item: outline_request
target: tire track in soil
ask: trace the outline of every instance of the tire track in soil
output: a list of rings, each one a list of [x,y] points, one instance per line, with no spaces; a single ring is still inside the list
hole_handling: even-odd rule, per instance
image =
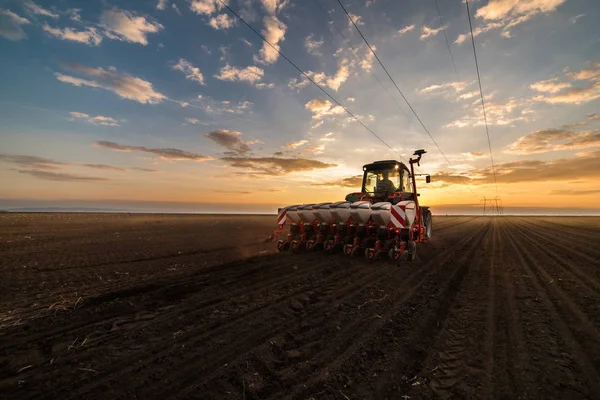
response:
[[[545,248],[531,239],[531,235],[527,235],[523,232],[518,232],[517,234],[523,242],[531,244],[530,253],[536,253],[536,258],[541,262],[543,262],[544,268],[537,268],[539,279],[546,282],[549,289],[556,299],[555,303],[566,306],[571,312],[566,315],[572,315],[579,321],[574,321],[578,327],[596,343],[600,343],[600,332],[588,316],[596,316],[600,310],[596,301],[591,301],[585,296],[581,296],[581,287],[589,289],[587,285],[578,279],[575,274],[561,263],[556,263],[552,258],[548,256]],[[562,279],[565,274],[572,279]],[[600,262],[596,262],[595,265],[600,266]],[[532,258],[528,253],[525,257]],[[591,295],[596,295],[593,289]],[[538,248],[537,252],[531,251]]]
[[[243,316],[243,320],[238,320],[234,317],[229,319],[225,324],[218,323],[218,331],[213,330],[216,327],[208,327],[209,334],[206,335],[199,338],[194,338],[192,343],[184,342],[187,346],[189,343],[191,348],[195,343],[204,341],[207,338],[217,336],[221,333],[227,331],[232,325],[242,323],[244,320],[260,318],[249,313]],[[310,285],[300,285],[301,287],[300,291],[298,291],[276,303],[271,303],[266,306],[255,308],[259,312],[267,312],[282,305],[283,302],[308,290],[313,290]],[[359,280],[358,283],[355,282],[354,286],[359,286],[362,284],[371,284],[370,280],[377,280],[381,278],[378,275],[372,271],[366,270],[358,270],[358,279],[362,275],[364,276],[363,281]],[[348,275],[350,271],[341,269],[336,276],[332,277],[336,280],[341,276]],[[316,264],[315,269],[323,268],[325,266],[321,264]],[[331,286],[331,284],[324,281],[323,286]],[[289,281],[289,276],[283,278],[286,282]],[[165,349],[167,354],[172,349]],[[325,294],[331,292],[331,290],[327,290]],[[182,364],[178,364],[178,368],[180,368]],[[282,314],[287,317],[286,313]],[[276,326],[278,324],[272,324]]]
[[[205,328],[211,337],[217,335],[222,331],[225,331],[235,324],[245,319],[252,318],[252,313],[256,311],[268,311],[273,308],[306,290],[306,287],[310,287],[310,282],[300,282],[297,284],[303,288],[286,294],[276,299],[265,298],[262,302],[241,314],[229,316],[226,324],[219,321],[214,321],[194,327],[197,329]],[[123,310],[119,308],[112,314],[110,320],[103,319],[94,325],[114,325],[114,322],[123,319]],[[151,349],[146,348],[139,352],[139,356],[149,356],[161,349],[166,350],[170,346],[163,343],[162,347]],[[164,322],[181,315],[183,312],[179,312],[175,315],[167,313],[163,319],[156,318],[149,322],[148,325],[158,322]],[[281,274],[275,274],[279,283],[284,282],[291,286],[294,282],[289,275]],[[90,325],[88,320],[84,320],[78,325],[83,325],[82,330],[89,332]],[[313,272],[312,269],[299,270],[301,271],[299,278],[309,275]],[[120,332],[109,333],[109,336],[104,339],[109,341],[118,337]],[[74,337],[78,334],[74,330],[61,329],[61,334],[65,331],[69,332],[69,335]],[[264,291],[270,287],[265,287],[262,283],[255,291]],[[196,311],[197,305],[192,305],[185,311]],[[90,341],[90,346],[99,346],[101,342]],[[341,269],[337,275],[342,275],[347,274],[347,270]],[[192,336],[193,331],[181,336],[181,340],[186,336]],[[246,288],[239,291],[245,295],[249,295]],[[140,290],[135,290],[129,295],[140,294]],[[54,339],[45,338],[44,342],[52,342]],[[227,297],[223,302],[231,301],[232,297]],[[124,367],[129,364],[126,361],[119,366]],[[97,356],[91,348],[91,357]],[[314,270],[324,266],[315,265]],[[136,354],[132,354],[133,359],[138,359]],[[271,260],[272,263],[280,264],[277,261]],[[41,338],[32,338],[38,342]],[[64,361],[69,361],[68,355]],[[199,340],[209,336],[205,335]],[[246,263],[238,263],[242,266]],[[85,361],[85,358],[77,361]],[[114,297],[109,294],[108,298]]]
[[[525,339],[525,334],[523,330],[523,320],[519,314],[513,279],[516,271],[512,264],[507,261],[507,254],[504,250],[506,241],[505,230],[506,219],[496,219],[496,230],[498,237],[498,254],[495,258],[499,261],[495,268],[496,298],[501,298],[496,303],[495,328],[496,326],[494,349],[496,364],[494,376],[489,375],[495,382],[494,397],[531,398],[526,380],[523,377],[525,373],[532,370],[531,362]],[[509,394],[503,393],[500,388],[504,388]]]
[[[379,326],[378,322],[369,318],[357,318],[359,313],[355,311],[346,320],[346,324],[339,323],[339,327],[328,333],[334,336],[333,341],[329,340],[327,346],[319,346],[317,342],[324,341],[323,330],[317,329],[324,322],[317,319],[299,329],[288,333],[293,339],[293,346],[286,347],[287,351],[297,352],[298,356],[294,360],[283,365],[278,365],[277,374],[280,377],[275,384],[271,383],[268,393],[256,393],[257,398],[267,397],[278,398],[295,395],[290,390],[290,386],[299,381],[305,382],[311,380],[305,377],[313,375],[318,378],[324,370],[330,370],[343,359],[353,354],[359,345],[373,336]],[[437,270],[443,269],[444,264],[437,266],[423,276],[420,272],[435,261],[445,258],[448,254],[458,250],[454,248],[436,256],[435,259],[420,267],[409,276],[403,283],[410,288],[406,292],[398,290],[402,295],[387,305],[387,310],[411,298],[418,288],[425,284]],[[260,360],[253,357],[253,361],[263,365],[272,364],[272,360]],[[384,321],[387,317],[386,310],[377,309],[382,315],[379,320]],[[269,350],[258,351],[267,355],[266,359],[273,358],[268,356]],[[183,392],[184,397],[193,388],[189,388]],[[204,382],[210,381],[212,376],[204,378]],[[387,280],[389,275],[382,277],[381,281]],[[308,353],[310,357],[300,356]],[[392,275],[397,275],[396,271],[392,271]],[[336,314],[341,312],[346,310],[337,310]],[[416,279],[420,280],[412,285]],[[384,303],[378,303],[380,307]],[[350,307],[356,309],[356,305]],[[213,375],[218,375],[218,371]]]
[[[383,279],[380,275],[378,271],[376,271],[373,275],[373,277],[372,278],[376,280],[374,281],[378,281],[382,279]],[[364,285],[359,282],[359,290],[361,286],[367,286],[365,285]],[[181,366],[181,365],[179,362],[176,368],[180,368]],[[269,330],[271,335],[272,334],[273,334],[272,330]],[[372,284],[372,282],[367,282],[368,284]],[[275,324],[272,325],[276,326]],[[345,273],[348,274],[348,272]],[[238,352],[238,350],[235,351]],[[192,367],[195,368],[197,367]],[[352,292],[351,294],[353,294]],[[258,318],[257,316],[256,318]],[[355,285],[356,287],[356,284]]]
[[[551,262],[561,267],[563,271],[571,276],[576,280],[578,284],[596,296],[600,295],[600,273],[597,268],[600,264],[597,258],[590,258],[577,252],[574,252],[573,249],[558,242],[555,237],[551,239],[539,234],[528,225],[524,224],[521,220],[515,222],[522,228],[523,233],[527,233],[525,239],[541,251],[539,253],[544,253],[550,256]],[[590,271],[595,272],[596,276],[592,276],[581,269],[579,264],[577,264],[571,260],[578,257],[583,258],[592,267]],[[552,250],[553,246],[561,250],[561,255]],[[543,245],[537,241],[533,240],[532,237],[536,237],[540,241],[546,245]]]
[[[523,243],[515,239],[513,235],[518,231],[518,225],[513,221],[507,220],[507,238],[510,245],[514,250],[513,254],[530,279],[536,294],[535,301],[528,303],[533,307],[541,305],[543,309],[537,311],[546,314],[544,324],[552,325],[547,330],[539,344],[548,346],[548,334],[554,336],[558,333],[559,337],[555,337],[557,348],[547,351],[559,363],[558,367],[561,372],[558,376],[565,376],[564,382],[545,382],[558,390],[566,391],[569,397],[576,393],[593,399],[595,393],[600,393],[600,376],[595,366],[598,365],[598,359],[591,359],[588,352],[598,348],[598,343],[574,333],[570,326],[576,327],[577,323],[571,325],[564,319],[569,319],[569,312],[565,312],[558,301],[549,294],[554,288],[549,286],[548,282],[541,277],[542,268],[538,262],[531,257],[530,250]],[[577,368],[580,373],[574,373],[573,367]],[[544,370],[548,367],[537,365]],[[557,376],[556,372],[552,376]]]
[[[474,256],[478,261],[471,264],[464,278],[462,285],[449,309],[447,319],[443,322],[431,348],[419,371],[415,375],[417,385],[409,387],[408,395],[421,397],[425,395],[438,398],[472,398],[480,387],[486,387],[483,396],[487,398],[492,397],[495,353],[494,353],[495,319],[496,310],[494,265],[498,239],[496,220],[492,219],[490,223],[490,231],[482,240],[482,249],[490,258],[489,262],[483,258],[479,259]],[[476,344],[482,344],[480,349]]]
[[[439,253],[435,260],[443,260],[416,285],[407,284],[406,294],[396,286],[396,297],[392,302],[392,306],[382,313],[382,318],[374,320],[373,326],[369,328],[369,334],[349,347],[337,348],[329,342],[331,363],[319,366],[318,370],[306,377],[296,380],[296,385],[284,391],[285,395],[294,398],[303,398],[315,393],[320,397],[339,396],[339,390],[345,390],[336,379],[352,376],[355,394],[370,397],[377,393],[376,397],[382,397],[387,388],[377,387],[383,381],[397,381],[391,376],[386,379],[372,379],[373,375],[389,373],[388,369],[382,368],[380,357],[385,357],[385,364],[404,362],[407,352],[414,361],[411,367],[423,361],[425,355],[418,351],[410,351],[411,347],[426,348],[425,337],[437,325],[437,321],[445,319],[448,301],[453,298],[465,274],[467,265],[462,262],[477,250],[477,245],[485,236],[488,228],[486,224],[481,224],[449,250]],[[402,332],[412,332],[409,339],[415,346],[400,344],[400,336]],[[457,268],[447,268],[452,265],[452,256],[459,253],[469,246],[464,254],[457,255],[461,261]]]

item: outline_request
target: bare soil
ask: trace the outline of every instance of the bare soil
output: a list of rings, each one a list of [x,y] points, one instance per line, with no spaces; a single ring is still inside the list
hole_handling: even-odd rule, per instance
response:
[[[0,219],[0,399],[79,398],[130,399],[200,398],[205,399],[427,399],[431,398],[562,399],[600,399],[600,218],[466,217],[434,217],[434,239],[419,248],[418,260],[402,267],[322,254],[274,254],[274,243],[265,241],[275,224],[275,216],[133,215],[124,214],[1,214]]]

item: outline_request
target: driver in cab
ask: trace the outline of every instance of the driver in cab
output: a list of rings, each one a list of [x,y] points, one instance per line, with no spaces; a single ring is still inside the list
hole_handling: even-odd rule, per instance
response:
[[[393,183],[389,178],[389,173],[390,172],[386,171],[382,173],[382,177],[377,183],[377,192],[384,193],[392,193],[396,191],[395,187]]]

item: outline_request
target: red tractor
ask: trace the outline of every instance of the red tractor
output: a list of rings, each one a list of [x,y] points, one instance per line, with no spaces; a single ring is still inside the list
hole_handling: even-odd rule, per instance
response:
[[[385,256],[397,262],[412,261],[416,257],[417,243],[425,243],[432,233],[432,221],[430,209],[419,204],[414,168],[414,164],[418,165],[425,150],[417,150],[409,161],[410,169],[404,163],[394,160],[377,161],[363,166],[363,181],[361,191],[348,194],[343,202],[296,205],[279,209],[278,224],[280,229],[289,222],[290,228],[286,240],[278,240],[277,247],[279,251],[305,251],[324,250],[331,253],[343,251],[346,256],[364,255],[368,260],[376,260]],[[430,176],[426,174],[426,183],[430,183]]]

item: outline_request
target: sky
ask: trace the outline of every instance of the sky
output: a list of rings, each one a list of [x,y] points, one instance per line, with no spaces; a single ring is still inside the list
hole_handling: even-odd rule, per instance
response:
[[[523,210],[574,209],[600,212],[600,25],[600,2],[593,0],[483,0],[469,2],[490,140],[488,144],[465,1],[459,0],[409,0],[341,0],[349,16],[336,0],[229,0],[227,4],[274,46],[270,46],[217,0],[87,1],[1,1],[0,9],[0,207],[39,206],[104,207],[208,210],[212,212],[272,212],[285,205],[342,200],[347,193],[360,190],[362,165],[381,159],[407,160],[416,149],[427,149],[417,172],[432,174],[431,184],[419,179],[420,202],[440,211],[474,209],[483,197],[500,197],[505,207]],[[399,93],[355,27],[361,31],[403,94]],[[302,75],[286,58],[307,74]]]

